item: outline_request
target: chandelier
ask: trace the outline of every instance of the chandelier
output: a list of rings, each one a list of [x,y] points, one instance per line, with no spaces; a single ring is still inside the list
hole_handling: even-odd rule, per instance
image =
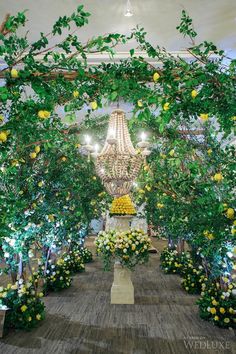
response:
[[[138,174],[145,157],[151,153],[147,148],[150,144],[145,141],[145,136],[143,132],[142,137],[142,141],[137,144],[139,150],[136,151],[131,141],[127,125],[127,123],[124,111],[117,109],[111,113],[109,121],[107,136],[103,147],[100,153],[96,152],[96,147],[94,148],[87,144],[86,147],[88,151],[93,151],[92,156],[95,160],[95,166],[97,175],[100,177],[108,193],[115,197],[125,195],[129,193]]]

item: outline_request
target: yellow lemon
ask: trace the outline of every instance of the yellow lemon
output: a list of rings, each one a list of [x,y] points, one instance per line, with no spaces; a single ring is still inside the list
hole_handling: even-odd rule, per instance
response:
[[[168,102],[166,102],[163,106],[163,110],[165,111],[169,110],[170,103]]]
[[[207,151],[208,155],[211,155],[212,153],[212,149],[208,149]]]
[[[50,112],[46,110],[42,111],[44,112],[44,118],[46,119],[50,117]]]
[[[138,107],[142,108],[143,106],[142,100],[138,100],[137,104],[138,106]]]
[[[35,148],[35,152],[38,153],[40,152],[40,146],[36,146]]]
[[[43,186],[43,181],[39,181],[41,182],[38,182],[38,186],[41,187]]]
[[[226,214],[227,218],[232,219],[234,218],[234,213],[235,213],[233,208],[228,208]]]
[[[216,173],[213,178],[215,180],[213,181],[220,182],[223,180],[223,175],[220,173]]]
[[[13,68],[12,70],[11,68],[11,72],[9,73],[11,73],[11,77],[14,78],[18,78],[19,76],[18,71],[17,70]]]
[[[0,134],[0,142],[6,142],[7,140],[7,133],[5,131],[1,131]]]
[[[153,75],[153,81],[156,82],[160,77],[159,73],[157,72],[156,71]]]
[[[204,122],[208,120],[209,118],[209,114],[201,113],[200,115],[200,119]]]
[[[35,159],[37,156],[36,152],[31,152],[29,155],[31,159]]]
[[[195,98],[198,94],[197,90],[192,90],[191,95],[192,98]]]
[[[96,101],[94,101],[90,103],[91,108],[94,110],[95,110],[99,107],[98,106]]]
[[[80,97],[79,96],[79,91],[75,90],[73,93],[73,97],[76,98]]]

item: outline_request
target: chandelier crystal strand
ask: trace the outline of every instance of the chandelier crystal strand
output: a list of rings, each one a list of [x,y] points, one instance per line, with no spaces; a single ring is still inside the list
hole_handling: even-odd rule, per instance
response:
[[[143,156],[136,152],[131,141],[124,111],[118,109],[113,111],[110,117],[107,136],[103,149],[97,156],[95,164],[96,168],[96,172],[102,180],[105,187],[109,194],[113,196],[121,196],[129,193],[132,187],[134,181],[138,175],[141,166],[143,161]],[[112,140],[110,135],[112,131]]]

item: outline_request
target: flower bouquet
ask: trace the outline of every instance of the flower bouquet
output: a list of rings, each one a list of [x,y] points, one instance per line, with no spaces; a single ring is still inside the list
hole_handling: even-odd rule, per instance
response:
[[[107,232],[101,231],[98,235],[95,242],[98,255],[99,255],[103,258],[104,268],[106,270],[110,270],[112,261],[118,261],[124,267],[132,270],[136,264],[140,263],[144,263],[148,261],[149,257],[148,250],[150,246],[150,240],[146,234],[141,230],[132,230],[124,232],[116,232],[115,229]]]

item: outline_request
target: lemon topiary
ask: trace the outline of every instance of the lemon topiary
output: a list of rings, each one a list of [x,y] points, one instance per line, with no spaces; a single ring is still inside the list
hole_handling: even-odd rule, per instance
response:
[[[136,213],[136,211],[131,199],[129,195],[125,195],[114,199],[111,206],[110,211],[110,215],[135,215]]]

